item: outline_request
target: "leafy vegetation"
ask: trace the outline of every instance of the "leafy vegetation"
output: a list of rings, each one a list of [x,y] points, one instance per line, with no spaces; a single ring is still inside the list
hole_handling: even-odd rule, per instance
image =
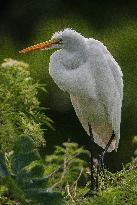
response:
[[[64,143],[65,146],[61,147],[56,147],[55,152],[51,155],[47,156],[45,160],[42,160],[38,152],[34,147],[34,143],[32,139],[25,135],[21,135],[15,145],[14,149],[14,153],[10,153],[9,156],[6,156],[6,161],[1,157],[0,175],[1,183],[1,201],[7,200],[9,204],[15,202],[21,202],[21,204],[53,204],[66,204],[59,193],[60,191],[64,196],[65,200],[67,200],[69,205],[78,204],[83,205],[88,205],[92,204],[97,205],[101,204],[104,205],[111,205],[109,204],[118,205],[123,204],[132,205],[130,204],[136,205],[137,201],[137,173],[136,164],[130,164],[125,167],[121,171],[113,174],[105,169],[105,178],[102,173],[99,179],[100,189],[98,194],[90,198],[84,198],[85,193],[89,190],[89,175],[87,171],[87,163],[82,159],[82,155],[88,155],[88,151],[87,151],[82,148],[78,148],[78,145],[74,143]],[[50,192],[54,189],[59,192]]]
[[[50,192],[47,187],[48,183],[48,179],[44,174],[44,165],[38,152],[34,147],[34,142],[31,138],[26,135],[21,135],[16,142],[14,147],[14,151],[12,154],[8,155],[6,159],[5,158],[1,156],[0,173],[1,183],[5,189],[4,191],[3,189],[3,194],[8,195],[6,196],[13,200],[11,201],[17,201],[24,205],[30,204],[51,205],[64,205],[66,204],[64,200],[62,198],[61,194],[56,192]]]
[[[53,155],[47,155],[45,159],[46,173],[47,174],[49,175],[50,179],[50,183],[51,187],[58,191],[63,192],[65,196],[68,196],[68,190],[70,190],[75,194],[78,184],[85,185],[88,178],[88,174],[86,173],[88,168],[88,163],[87,165],[86,157],[88,160],[89,156],[89,151],[86,150],[82,147],[78,147],[78,144],[76,143],[65,142],[62,147],[58,146],[55,147],[55,152],[51,154]]]
[[[0,68],[0,126],[0,140],[1,150],[10,150],[14,144],[14,140],[18,137],[18,135],[23,133],[28,134],[34,139],[37,145],[44,144],[45,142],[43,135],[42,124],[49,126],[51,126],[51,119],[49,118],[41,112],[42,109],[39,102],[37,98],[38,89],[46,90],[42,85],[33,82],[33,80],[30,76],[28,69],[28,65],[24,62],[18,61],[11,59],[5,59]]]
[[[88,192],[90,183],[90,178],[88,165],[85,161],[85,155],[88,160],[89,155],[88,151],[78,147],[77,143],[64,143],[65,147],[56,147],[55,151],[53,154],[46,157],[46,173],[53,173],[49,174],[50,178],[49,182],[51,186],[56,190],[62,192],[66,200],[68,201],[69,205],[74,205],[72,204],[79,205],[111,205],[109,204],[118,205],[124,204],[131,205],[137,205],[137,162],[136,158],[130,163],[123,167],[121,171],[114,173],[112,173],[105,168],[105,176],[101,171],[99,178],[99,192],[94,194],[92,197],[83,197]],[[58,164],[62,164],[63,165],[58,167]],[[94,167],[95,172],[97,167]],[[84,154],[84,159],[83,157]]]
[[[118,205],[122,204],[133,205],[137,205],[137,173],[136,164],[129,164],[120,171],[113,174],[105,169],[105,177],[102,172],[99,178],[99,192],[91,197],[84,197],[85,194],[89,189],[90,176],[88,172],[88,165],[83,158],[84,156],[88,156],[89,152],[81,148],[79,148],[77,144],[68,142],[64,143],[62,147],[57,146],[54,153],[51,155],[47,155],[45,159],[41,158],[37,149],[34,149],[34,141],[28,135],[21,135],[16,142],[12,153],[10,153],[4,157],[0,156],[0,173],[1,195],[0,199],[2,204],[6,203],[10,205],[17,203],[25,205],[29,204],[50,205],[63,205],[68,203],[70,205],[76,204],[85,205],[111,205],[109,204]],[[62,193],[64,197],[63,199],[60,193]]]
[[[78,189],[77,192],[77,198],[74,198],[73,201],[71,199],[69,204],[73,204],[88,205],[111,205],[109,204],[118,205],[124,204],[131,205],[136,205],[137,203],[137,184],[136,186],[137,178],[137,170],[131,170],[130,168],[128,169],[124,169],[117,173],[113,174],[107,171],[106,172],[107,180],[102,177],[100,183],[100,189],[98,194],[90,198],[84,198],[83,195],[86,191],[86,189]]]

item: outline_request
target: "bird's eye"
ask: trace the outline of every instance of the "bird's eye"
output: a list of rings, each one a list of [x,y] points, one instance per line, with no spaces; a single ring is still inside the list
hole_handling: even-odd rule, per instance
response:
[[[62,43],[63,39],[62,40],[60,37],[59,42]]]
[[[52,42],[54,44],[61,44],[63,40],[60,38],[55,38],[57,39],[53,39]]]

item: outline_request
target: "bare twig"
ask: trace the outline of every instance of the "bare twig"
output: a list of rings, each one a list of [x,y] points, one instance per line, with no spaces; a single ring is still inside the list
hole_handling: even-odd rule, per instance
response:
[[[73,184],[72,186],[73,186],[75,185],[74,190],[74,197],[76,197],[76,193],[77,187],[78,182],[82,174],[83,170],[83,168],[82,168],[79,175],[76,180]]]
[[[63,164],[60,165],[60,166],[47,176],[47,178],[50,178],[54,176],[54,174],[55,174],[64,168],[64,161]],[[80,155],[80,153],[76,153],[78,154],[73,155],[71,159],[67,160],[66,160],[65,164],[66,162],[66,166],[75,158]]]
[[[70,198],[72,201],[72,202],[76,202],[75,201],[72,196],[70,192],[69,184],[67,183],[66,187],[67,193]]]

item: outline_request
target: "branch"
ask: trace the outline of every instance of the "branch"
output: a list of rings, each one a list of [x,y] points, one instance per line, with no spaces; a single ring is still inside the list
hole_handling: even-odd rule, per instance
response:
[[[75,201],[72,196],[70,192],[70,188],[68,183],[66,186],[66,187],[68,195],[72,201],[72,202],[76,202]]]
[[[60,165],[60,166],[47,176],[48,179],[54,176],[54,174],[55,174],[64,168],[64,163]],[[78,153],[72,156],[74,157],[70,158],[72,159],[66,160],[65,164],[67,165],[75,158],[81,154],[82,153]]]
[[[74,186],[75,184],[74,191],[74,197],[76,197],[77,184],[83,172],[83,168],[82,168],[79,175],[76,180],[73,184],[72,186]]]

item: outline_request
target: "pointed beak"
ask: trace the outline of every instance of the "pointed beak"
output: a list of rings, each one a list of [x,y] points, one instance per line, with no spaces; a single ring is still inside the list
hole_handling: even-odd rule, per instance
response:
[[[31,52],[37,50],[49,49],[53,47],[52,46],[53,44],[57,44],[60,42],[53,40],[48,40],[50,41],[41,42],[43,43],[36,44],[32,46],[25,48],[18,52],[20,53],[24,53]]]

